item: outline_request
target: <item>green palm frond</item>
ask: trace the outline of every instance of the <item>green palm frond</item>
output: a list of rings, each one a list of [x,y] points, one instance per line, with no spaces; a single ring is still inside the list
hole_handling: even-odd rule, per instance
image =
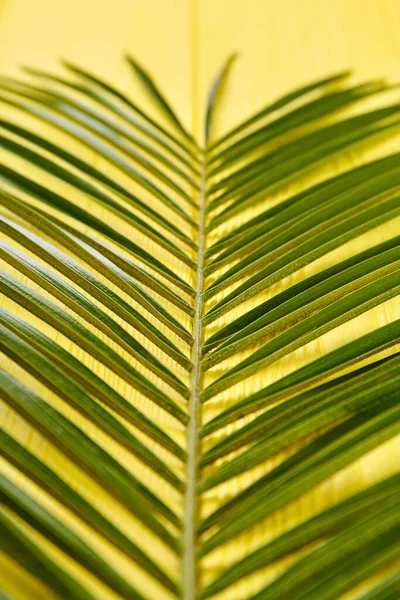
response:
[[[0,146],[4,159],[0,168],[0,292],[1,402],[18,427],[5,423],[0,435],[2,461],[0,526],[2,552],[54,596],[62,599],[245,598],[276,600],[333,600],[344,597],[380,600],[399,597],[400,475],[388,469],[367,484],[343,490],[339,497],[298,515],[277,530],[268,526],[274,519],[400,433],[400,154],[384,147],[400,130],[400,103],[387,101],[393,89],[381,80],[351,85],[348,72],[335,74],[291,91],[217,139],[213,138],[223,87],[235,56],[230,57],[213,82],[205,112],[204,146],[189,132],[149,73],[130,55],[127,64],[147,100],[146,109],[99,76],[63,60],[64,76],[25,67],[28,79],[0,78],[0,102],[6,112],[0,121]],[[26,428],[41,442],[32,448],[21,433]],[[217,554],[224,557],[213,571],[210,559]],[[364,157],[349,168],[348,159],[356,153]],[[330,334],[337,334],[335,344],[323,344]],[[351,329],[362,318],[365,328]],[[9,591],[4,578],[3,598]]]

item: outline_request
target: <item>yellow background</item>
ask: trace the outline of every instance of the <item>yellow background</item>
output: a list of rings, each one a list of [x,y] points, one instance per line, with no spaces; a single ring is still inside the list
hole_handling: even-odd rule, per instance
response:
[[[187,125],[197,129],[201,124],[205,96],[211,80],[227,56],[234,51],[240,53],[227,87],[224,111],[220,116],[221,127],[232,125],[284,91],[308,80],[348,68],[353,69],[359,78],[389,76],[395,80],[400,77],[400,2],[396,0],[116,0],[109,2],[102,0],[0,0],[0,67],[2,73],[14,72],[19,63],[51,68],[56,67],[58,57],[63,56],[90,68],[126,87],[129,81],[128,71],[122,64],[120,55],[127,50],[144,62],[166,93]]]

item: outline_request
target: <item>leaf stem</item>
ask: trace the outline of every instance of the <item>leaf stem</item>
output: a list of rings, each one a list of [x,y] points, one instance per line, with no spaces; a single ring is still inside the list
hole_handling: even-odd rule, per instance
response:
[[[201,423],[201,415],[199,398],[202,385],[202,372],[201,363],[203,339],[203,296],[205,236],[206,171],[206,160],[204,152],[201,170],[201,179],[199,203],[199,219],[198,262],[196,278],[196,289],[192,357],[193,366],[191,382],[191,390],[189,402],[189,421],[187,435],[187,455],[186,478],[187,485],[184,502],[184,527],[183,576],[183,600],[194,600],[196,596],[197,573],[196,556],[198,504],[197,489],[199,462],[199,431]]]

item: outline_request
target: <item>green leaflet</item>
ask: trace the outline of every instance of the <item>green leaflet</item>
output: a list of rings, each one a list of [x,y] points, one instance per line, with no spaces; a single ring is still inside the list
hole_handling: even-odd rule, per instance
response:
[[[400,214],[399,197],[395,197],[363,211],[336,225],[312,237],[274,261],[249,278],[221,300],[207,313],[205,320],[207,325],[233,308],[296,271],[345,243],[383,223],[395,218]],[[213,295],[205,293],[206,297]]]
[[[31,208],[30,205],[12,196],[1,194],[0,203],[19,216],[23,217],[28,224],[32,224],[57,241],[60,242],[78,256],[84,256],[87,262],[99,271],[104,272],[126,293],[141,304],[151,313],[159,319],[169,325],[169,328],[189,342],[193,339],[181,324],[132,280],[94,249],[85,243],[79,235],[74,236],[75,231],[70,227],[71,234],[63,231],[63,226],[59,227],[55,220],[51,220],[43,213]],[[96,282],[97,287],[107,290],[107,296],[117,304],[125,307],[125,312],[134,312],[114,293],[83,267],[47,242],[39,243],[40,237],[22,226],[3,216],[1,220],[2,229],[8,236],[18,238],[25,247],[36,250],[36,254],[41,257],[50,255],[54,258],[46,260],[51,264],[60,264],[60,271],[68,270],[68,265],[73,265],[75,277],[81,275],[81,279],[84,280],[83,287],[90,285],[90,281]]]
[[[202,427],[202,436],[207,435],[225,425],[280,399],[303,390],[322,379],[394,345],[400,340],[400,319],[391,323],[361,337],[317,359],[259,391],[239,401],[232,407],[223,412],[217,417]]]
[[[100,330],[105,331],[108,336],[115,340],[140,362],[180,393],[183,397],[187,396],[187,389],[172,372],[159,361],[136,340],[106,314],[95,306],[83,296],[63,283],[62,279],[52,276],[52,272],[41,269],[40,264],[31,262],[22,253],[18,254],[5,245],[0,244],[0,253],[8,262],[33,279],[38,279],[45,282],[44,287],[49,287],[53,293],[53,286],[56,290],[55,296],[69,297],[66,304],[72,304],[74,311],[84,316],[86,320],[96,325]],[[32,297],[27,289],[24,289],[27,293],[32,312],[36,312],[32,307]],[[12,281],[11,287],[19,287],[19,295],[24,286],[18,286],[18,282]],[[40,296],[34,294],[33,298],[41,304]],[[8,276],[1,276],[4,282]],[[61,309],[58,314],[64,314]],[[8,281],[10,289],[10,278]]]
[[[57,76],[45,71],[28,67],[23,67],[25,72],[41,80],[57,84],[79,93],[108,109],[117,116],[121,117],[127,123],[140,131],[144,136],[133,133],[132,128],[121,127],[121,124],[111,120],[108,115],[97,113],[99,120],[103,120],[109,124],[111,128],[119,129],[127,134],[126,136],[133,144],[142,149],[151,156],[167,166],[171,167],[172,171],[180,172],[183,178],[187,177],[185,171],[180,169],[177,165],[166,157],[164,151],[171,155],[191,171],[198,175],[198,170],[193,165],[183,154],[175,149],[160,136],[156,135],[152,129],[145,126],[142,122],[132,119],[132,114],[128,115],[121,107],[110,99],[110,97],[101,93],[101,85],[96,92],[92,86],[87,87],[81,83],[73,82],[62,77]],[[163,150],[162,152],[154,148],[154,144],[161,146]],[[53,90],[45,88],[47,93],[52,94]],[[146,138],[150,138],[151,142],[150,144]]]
[[[336,538],[313,552],[311,557],[301,560],[289,570],[283,583],[281,578],[254,596],[259,600],[269,598],[277,600],[287,593],[294,598],[333,599],[357,584],[361,580],[366,579],[384,565],[398,557],[400,546],[398,539],[400,533],[399,516],[399,502],[386,511],[377,509],[377,514],[365,518],[355,525],[351,526]],[[346,561],[344,569],[342,561]],[[340,573],[340,577],[334,577]]]
[[[93,217],[83,210],[42,186],[35,183],[16,172],[3,167],[0,170],[0,180],[13,187],[36,198],[41,201],[51,206],[61,210],[70,216],[79,219],[93,228],[136,256],[148,266],[149,266],[185,291],[189,287],[181,278],[177,276],[167,267],[157,260],[150,256],[147,252],[143,252],[139,249],[138,245],[132,242],[124,236],[115,232],[100,220]]]
[[[0,82],[0,89],[10,92],[34,102],[51,112],[48,120],[57,125],[57,120],[52,116],[52,112],[61,115],[62,123],[64,119],[69,123],[68,129],[74,136],[78,134],[79,139],[113,157],[118,164],[125,164],[131,176],[140,186],[156,195],[159,199],[167,204],[183,217],[188,218],[186,212],[159,187],[158,182],[162,183],[174,193],[191,205],[195,206],[194,202],[183,188],[161,170],[157,166],[152,160],[148,160],[146,156],[136,150],[130,140],[129,131],[121,128],[89,107],[75,101],[62,94],[49,91],[45,88],[24,84],[10,78],[3,78]],[[131,161],[144,169],[145,173],[130,165]],[[156,179],[157,184],[153,184],[149,177],[149,173]],[[195,182],[189,177],[187,183],[196,187]],[[174,166],[175,171],[182,177],[182,172]],[[125,161],[121,155],[125,155],[129,162]],[[128,142],[124,141],[128,137]]]
[[[0,345],[3,352],[43,383],[77,411],[136,456],[140,455],[142,460],[176,487],[182,490],[182,483],[170,469],[132,435],[124,425],[103,408],[84,391],[82,387],[71,381],[65,375],[63,369],[58,367],[49,357],[54,349],[44,336],[21,321],[10,319],[4,313],[0,315],[0,330],[3,336]],[[43,346],[43,351],[37,350]]]
[[[375,179],[369,181],[367,185],[362,185],[361,188],[332,200],[325,205],[315,204],[307,199],[296,206],[295,216],[296,220],[292,226],[280,227],[283,223],[282,219],[275,219],[273,223],[269,223],[269,240],[264,243],[258,239],[258,248],[252,251],[247,257],[242,259],[213,283],[208,292],[208,296],[217,292],[223,282],[228,286],[262,268],[265,265],[304,242],[312,235],[314,236],[345,220],[380,201],[384,197],[396,192],[400,183],[400,173],[398,166],[393,172],[389,172],[386,176],[381,174]],[[286,213],[294,212],[289,210],[283,213],[284,219],[290,219],[292,215]]]
[[[373,512],[383,504],[385,508],[396,503],[396,498],[399,492],[400,476],[395,475],[360,492],[316,515],[285,533],[279,536],[246,557],[227,570],[213,583],[205,589],[200,598],[205,599],[224,589],[230,585],[254,572],[279,559],[301,549],[308,551],[311,544],[332,538],[349,526],[364,518],[367,513]]]
[[[351,297],[357,302],[356,296],[360,299],[360,295],[349,296],[356,290],[386,274],[395,273],[399,266],[400,249],[396,247],[395,252],[383,253],[382,257],[378,256],[357,269],[348,269],[349,272],[342,273],[340,279],[333,277],[333,281],[328,280],[327,285],[317,286],[308,294],[306,303],[300,309],[290,310],[297,306],[295,301],[289,306],[282,307],[283,310],[271,311],[275,313],[260,319],[258,324],[259,328],[254,330],[255,324],[251,327],[254,331],[248,337],[244,336],[239,342],[237,335],[235,340],[229,340],[229,349],[219,349],[205,359],[202,368],[207,369],[237,352],[246,348],[255,343],[275,334],[276,335],[290,326],[294,327],[299,320],[309,318],[316,310],[325,310],[325,317],[328,305],[333,309],[328,317],[334,317],[338,306],[344,308],[341,296],[347,295],[348,307],[352,302]],[[304,303],[305,297],[296,300]],[[279,319],[279,313],[283,316]],[[247,332],[243,330],[242,335]],[[289,314],[285,311],[289,310]]]
[[[27,204],[15,197],[2,194],[0,198],[0,203],[18,216],[22,217],[28,224],[33,225],[64,246],[78,257],[82,257],[101,274],[106,274],[110,280],[162,322],[189,344],[192,339],[190,333],[154,299],[130,277],[95,249],[92,244],[86,244],[86,238],[81,236],[72,227],[65,231],[62,223],[54,219],[50,220],[43,212],[33,209]],[[80,285],[90,293],[94,286],[98,289],[97,293],[92,295],[106,298],[102,304],[115,306],[114,311],[118,314],[122,309],[126,315],[131,314],[135,321],[141,321],[146,324],[146,336],[151,337],[151,325],[115,293],[87,270],[67,255],[46,242],[39,244],[40,238],[26,228],[19,226],[6,218],[1,218],[1,226],[3,231],[7,231],[7,235],[14,239],[18,238],[25,247],[34,252],[52,266],[57,266],[60,271],[74,280],[78,279]],[[165,337],[160,336],[160,341],[165,341]],[[176,347],[176,354],[180,353]],[[129,316],[124,317],[129,321]]]
[[[395,377],[399,365],[400,355],[397,353],[387,358],[376,361],[370,365],[355,370],[348,374],[316,387],[302,394],[296,395],[259,415],[249,423],[219,441],[203,454],[201,464],[205,466],[247,444],[253,444],[264,437],[269,430],[269,440],[272,446],[278,442],[285,446],[287,441],[283,433],[294,426],[294,439],[300,439],[305,431],[312,432],[329,425],[368,406],[372,395],[372,402],[379,393],[379,381],[385,382],[388,377]],[[270,404],[266,396],[265,408]],[[252,450],[248,450],[245,455],[252,454]],[[307,417],[308,421],[302,422],[303,417]],[[377,384],[377,388],[369,389]],[[300,426],[297,433],[295,427]],[[207,428],[207,424],[204,429],[205,435]]]
[[[45,351],[60,368],[77,382],[86,391],[109,407],[162,446],[168,450],[179,459],[184,460],[185,454],[183,449],[155,424],[123,397],[74,357],[69,353],[36,330],[36,334],[40,340],[44,338],[50,348],[46,350],[43,344],[37,345],[40,351]],[[34,329],[26,324],[24,324],[28,329]],[[8,312],[0,309],[2,314]],[[12,295],[13,299],[16,300],[16,296]]]
[[[19,527],[12,521],[5,511],[0,509],[0,529],[3,548],[12,558],[34,576],[40,579],[60,597],[67,597],[73,600],[95,600],[94,596],[79,584],[62,569],[57,566],[37,545],[33,543],[32,539],[23,533]]]
[[[399,154],[394,154],[345,173],[292,196],[239,227],[210,249],[210,256],[221,247],[229,246],[226,250],[214,258],[207,266],[207,273],[210,274],[226,264],[232,263],[237,259],[241,259],[265,242],[285,231],[287,227],[293,225],[295,220],[302,219],[315,210],[319,211],[322,206],[355,191],[356,197],[363,193],[363,188],[371,182],[379,185],[383,176],[388,173],[396,176],[399,164]],[[235,241],[237,235],[241,234],[239,240]]]
[[[380,81],[374,81],[359,85],[352,88],[341,90],[313,100],[259,128],[255,131],[244,136],[216,155],[210,162],[211,165],[216,161],[223,163],[223,168],[236,160],[246,159],[246,155],[256,148],[257,152],[263,145],[280,136],[343,108],[354,102],[387,89],[386,85]],[[225,188],[227,183],[223,180],[218,184],[218,188]],[[215,191],[213,187],[210,191]]]
[[[96,87],[121,101],[130,111],[129,122],[133,122],[135,126],[146,132],[153,139],[160,140],[159,135],[155,136],[154,130],[161,133],[166,138],[178,145],[181,150],[186,152],[193,160],[196,156],[187,146],[187,145],[177,141],[177,138],[156,121],[148,115],[136,104],[124,94],[119,91],[113,86],[96,76],[66,60],[61,60],[62,64],[72,73],[87,82],[94,83]],[[132,121],[132,113],[139,116],[142,120],[136,120]],[[151,128],[148,128],[147,124],[151,124]]]
[[[62,107],[40,96],[37,97],[29,93],[26,94],[3,83],[0,88],[5,90],[12,91],[18,95],[39,103],[39,107],[35,106],[29,110],[29,106],[19,102],[19,106],[25,111],[28,111],[67,133],[73,138],[77,139],[85,146],[96,152],[103,158],[115,166],[122,172],[126,174],[147,191],[158,199],[186,222],[191,225],[195,223],[190,215],[183,210],[180,206],[157,186],[153,184],[147,176],[143,176],[140,171],[132,167],[130,159],[123,158],[118,150],[113,150],[110,142],[108,139],[104,142],[93,132],[80,122],[76,123],[63,115]],[[60,108],[61,116],[56,113],[57,108]],[[4,102],[8,103],[7,96]]]
[[[209,152],[214,152],[214,150],[223,144],[232,137],[237,135],[252,126],[258,121],[272,113],[289,105],[293,102],[317,90],[319,90],[331,84],[338,83],[349,77],[350,73],[351,72],[347,71],[320,80],[307,85],[285,95],[278,100],[267,106],[248,119],[246,120],[210,145]]]
[[[382,579],[369,590],[362,595],[362,600],[394,600],[398,595],[400,591],[400,574],[397,570],[395,572]]]
[[[23,320],[0,308],[0,324],[8,328],[29,345],[37,351],[37,362],[44,358],[48,359],[40,374],[45,376],[47,366],[53,365],[52,373],[68,372],[72,372],[76,376],[71,380],[79,382],[83,394],[80,394],[79,387],[74,392],[72,383],[70,394],[66,389],[66,385],[58,387],[54,376],[50,385],[57,388],[57,393],[62,394],[59,390],[64,389],[65,398],[80,412],[92,422],[101,428],[112,437],[121,443],[125,443],[126,448],[174,486],[182,490],[182,483],[170,468],[106,411],[98,407],[97,403],[86,393],[86,389],[95,397],[99,396],[98,388],[93,384],[98,382],[93,378],[92,386],[88,389],[85,385],[87,379],[90,379],[91,372],[87,369],[69,353],[49,338]],[[115,401],[115,397],[107,403],[113,407]],[[27,364],[27,356],[24,355],[23,365]],[[100,391],[102,386],[100,381]]]
[[[91,572],[112,589],[126,598],[139,599],[144,598],[103,560],[75,534],[34,501],[10,481],[0,475],[0,497],[2,504],[51,541],[77,562]]]
[[[52,326],[111,369],[136,389],[169,412],[180,421],[185,423],[187,419],[186,414],[181,408],[119,355],[70,315],[32,290],[5,274],[0,274],[4,293],[10,298]]]
[[[190,145],[197,147],[197,145],[192,135],[188,133],[172,108],[150,75],[131,55],[127,55],[126,59],[131,68],[142,84],[144,88],[148,91],[149,95],[158,105],[161,109],[162,112],[174,126],[181,136],[183,136]]]
[[[228,206],[219,212],[210,222],[207,231],[211,231],[232,217],[243,212],[247,207],[256,205],[268,195],[282,189],[281,178],[286,185],[296,176],[301,176],[324,162],[324,157],[342,153],[353,145],[357,145],[363,140],[367,141],[369,137],[380,138],[388,129],[398,126],[398,119],[387,122],[389,118],[398,112],[398,108],[387,110],[376,116],[376,121],[366,114],[365,119],[372,122],[364,128],[362,123],[348,124],[342,128],[346,131],[340,137],[340,128],[336,133],[337,139],[330,134],[324,144],[311,138],[306,145],[302,138],[298,141],[299,149],[292,148],[294,143],[273,152],[263,159],[263,168],[258,175],[256,172],[248,185],[238,185],[230,191],[225,192],[213,200],[213,207],[216,208],[230,200],[234,200]],[[385,124],[376,126],[382,119]],[[251,171],[250,164],[247,169]]]
[[[384,132],[398,126],[398,120],[380,127],[376,125],[381,120],[385,120],[399,112],[399,107],[385,110],[379,115],[367,115],[364,120],[371,122],[370,126],[365,126],[363,121],[355,124],[360,125],[360,131],[356,128],[347,127],[351,129],[351,133],[346,132],[340,137],[340,128],[334,126],[338,141],[328,131],[327,142],[319,144],[313,138],[308,141],[309,148],[292,148],[295,144],[291,144],[290,154],[294,154],[293,158],[286,156],[282,149],[280,157],[277,151],[273,161],[276,165],[272,164],[259,179],[255,178],[249,187],[240,191],[239,198],[230,204],[213,219],[209,223],[207,231],[210,232],[232,217],[243,212],[247,207],[256,205],[268,195],[294,179],[310,171],[325,161],[327,157],[334,156],[359,143],[373,137],[381,137]]]
[[[201,524],[199,530],[202,534],[217,524],[219,529],[203,542],[200,553],[205,555],[223,543],[264,519],[275,511],[297,498],[316,485],[380,444],[398,434],[400,427],[399,391],[398,387],[391,390],[382,405],[354,417],[337,426],[310,443],[246,489],[208,517]],[[231,519],[234,512],[235,518]]]
[[[232,249],[232,255],[240,247],[236,245],[239,239],[243,239],[243,252],[253,249],[256,244],[255,240],[261,235],[265,235],[265,240],[268,233],[268,220],[277,217],[294,206],[291,214],[294,219],[297,215],[295,205],[307,197],[310,203],[314,202],[318,205],[367,181],[372,177],[382,174],[398,165],[398,154],[394,154],[366,164],[321,182],[294,195],[268,209],[241,225],[222,237],[207,250],[207,258],[212,256],[229,245]],[[227,263],[228,250],[209,262],[211,272],[221,258],[221,264]],[[288,217],[287,222],[291,222]]]
[[[240,320],[243,324],[238,333],[228,336],[213,353],[209,354],[204,361],[204,366],[213,365],[237,352],[242,350],[274,333],[281,331],[288,325],[294,324],[299,317],[305,317],[317,310],[330,304],[342,295],[359,287],[382,267],[393,264],[400,256],[399,238],[392,238],[389,242],[375,247],[367,253],[362,253],[329,269],[322,271],[316,278],[310,277],[299,285],[290,287],[290,297],[285,303],[285,292],[279,295],[282,302],[277,305],[277,297],[273,297],[273,302],[267,302],[257,308],[252,314],[253,320],[247,318]],[[217,342],[218,338],[209,339],[210,347]],[[255,313],[260,316],[254,320]],[[222,331],[220,337],[224,339]]]
[[[79,517],[123,552],[136,563],[152,575],[161,583],[171,590],[176,589],[175,585],[165,573],[136,545],[79,494],[54,472],[5,432],[0,429],[0,447],[3,456],[12,464],[59,502]]]
[[[354,386],[348,385],[348,389],[340,390],[339,394],[334,388],[329,390],[331,395],[319,402],[313,393],[313,405],[301,411],[301,402],[299,397],[295,414],[287,417],[285,423],[276,425],[268,437],[257,442],[253,437],[250,442],[251,446],[232,459],[226,461],[215,474],[208,476],[203,484],[203,488],[208,489],[250,469],[307,437],[330,426],[356,413],[365,411],[380,401],[386,396],[396,392],[400,384],[400,379],[396,374],[400,363],[396,361],[393,370],[386,364],[383,372],[378,372],[378,376],[366,378],[362,384]]]
[[[60,93],[49,92],[46,88],[34,87],[31,88],[45,94],[44,98],[40,100],[43,105],[67,117],[75,123],[94,133],[119,151],[154,177],[190,205],[196,207],[196,203],[183,188],[188,184],[196,190],[198,183],[173,163],[164,158],[160,154],[156,155],[157,162],[161,162],[178,178],[183,180],[182,184],[177,183],[175,179],[166,174],[164,170],[143,154],[135,149],[138,144],[131,136],[129,130],[121,127],[121,125],[116,126],[112,120],[106,119],[98,113],[93,111],[86,105],[77,102]],[[148,179],[144,179],[137,174],[136,179],[144,188],[148,189],[152,187]]]
[[[232,64],[236,58],[236,54],[232,54],[228,59],[216,77],[211,87],[209,94],[206,114],[205,119],[205,143],[206,147],[209,147],[210,138],[216,103],[221,93],[229,73]],[[208,157],[207,164],[212,162]]]
[[[173,512],[130,473],[79,429],[31,390],[24,386],[4,371],[0,371],[0,389],[3,397],[10,407],[31,423],[36,428],[50,441],[69,458],[76,462],[78,466],[105,487],[109,493],[119,500],[152,531],[171,548],[177,550],[176,538],[168,531],[158,518],[159,514],[164,516],[179,528],[179,520]]]
[[[94,249],[122,270],[126,274],[136,281],[141,283],[167,300],[174,306],[189,316],[193,316],[194,312],[193,308],[184,298],[174,291],[164,283],[118,251],[106,244],[100,240],[79,231],[66,224],[62,224],[62,228],[69,233],[71,233],[78,239],[82,241],[90,248]],[[157,315],[161,315],[166,312],[171,322],[171,315],[158,302]],[[185,286],[185,291],[189,296],[193,296],[194,290],[188,286]],[[151,312],[152,303],[148,302],[149,312]],[[61,224],[58,220],[52,219],[57,225]],[[154,304],[154,298],[150,297]],[[142,293],[142,297],[147,295]]]
[[[52,216],[52,223],[72,234],[92,248],[96,250],[100,249],[101,255],[110,260],[120,268],[127,274],[168,300],[174,305],[189,315],[193,315],[193,308],[181,297],[176,294],[171,288],[166,286],[162,281],[122,254],[105,243],[89,234],[83,232],[63,222]],[[44,220],[48,219],[48,214],[36,207],[31,206],[19,199],[3,191],[0,197],[2,204],[12,211],[21,213],[23,208],[25,213],[30,210],[32,214],[40,215]],[[193,296],[194,290],[184,282],[179,280],[175,282],[190,296]],[[148,303],[147,308],[151,313],[151,304],[155,304],[154,298],[150,298],[151,302]],[[163,313],[164,309],[158,304],[158,313]],[[141,296],[145,296],[144,291]],[[174,275],[174,282],[176,278]]]
[[[164,154],[157,151],[152,145],[142,141],[140,137],[132,135],[130,128],[107,116],[94,110],[90,106],[59,92],[55,92],[45,87],[28,85],[27,89],[35,91],[45,95],[45,99],[48,99],[51,107],[55,103],[57,111],[68,116],[72,120],[81,124],[105,139],[129,157],[136,163],[143,167],[157,179],[176,192],[192,206],[196,205],[192,198],[188,198],[184,190],[176,181],[165,173],[164,169],[159,167],[160,163],[177,178],[197,189],[198,185],[195,179],[173,161],[169,160]],[[74,86],[59,78],[57,82],[66,85],[76,91],[82,91],[78,86]],[[40,78],[47,79],[43,73]]]
[[[265,367],[300,347],[349,320],[394,297],[400,293],[400,261],[387,269],[383,269],[377,275],[378,279],[362,287],[358,290],[349,293],[332,304],[303,319],[300,323],[295,324],[287,330],[279,334],[233,368],[205,389],[203,393],[203,399],[208,399],[233,385],[258,372]]]
[[[153,209],[116,182],[84,161],[45,139],[27,130],[9,122],[0,120],[0,126],[7,131],[11,132],[36,145],[40,148],[63,160],[69,165],[75,167],[84,174],[91,176],[94,180],[103,184],[123,200],[158,224],[178,238],[183,240],[186,244],[192,247],[196,247],[195,243],[171,222],[163,217],[163,215]],[[160,239],[162,242],[162,235]]]
[[[155,230],[144,221],[105,194],[99,189],[88,183],[83,179],[64,169],[53,162],[43,157],[4,137],[0,137],[0,147],[8,150],[23,158],[32,164],[38,166],[43,170],[49,172],[53,175],[88,194],[119,216],[128,223],[154,240],[186,264],[193,267],[193,261],[159,232]],[[137,252],[138,257],[143,253]]]
[[[347,269],[353,269],[355,277],[363,270],[362,262],[367,260],[373,269],[374,265],[382,260],[381,253],[394,250],[395,256],[400,242],[400,237],[397,236],[357,254],[322,271],[294,285],[254,308],[222,328],[208,338],[203,350],[207,351],[222,342],[219,348],[225,347],[236,340],[256,332],[262,326],[270,324],[269,313],[282,308],[281,312],[276,313],[276,321],[290,311],[292,307],[300,307],[305,305],[308,299],[318,296],[318,290],[324,291],[330,289],[330,278],[338,277],[337,281],[345,283],[348,275]]]

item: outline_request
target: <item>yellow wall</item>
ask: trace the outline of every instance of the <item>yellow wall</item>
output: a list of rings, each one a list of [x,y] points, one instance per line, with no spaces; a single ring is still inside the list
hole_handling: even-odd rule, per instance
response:
[[[393,0],[116,0],[111,2],[102,0],[0,0],[0,68],[2,73],[11,73],[21,62],[53,69],[59,56],[67,57],[110,77],[117,83],[128,86],[129,76],[120,59],[121,54],[128,50],[144,62],[154,75],[187,123],[199,128],[205,93],[212,78],[228,54],[238,51],[239,57],[232,72],[220,121],[223,127],[234,123],[283,91],[300,83],[335,71],[350,68],[361,78],[387,75],[396,80],[400,74],[400,2]]]

